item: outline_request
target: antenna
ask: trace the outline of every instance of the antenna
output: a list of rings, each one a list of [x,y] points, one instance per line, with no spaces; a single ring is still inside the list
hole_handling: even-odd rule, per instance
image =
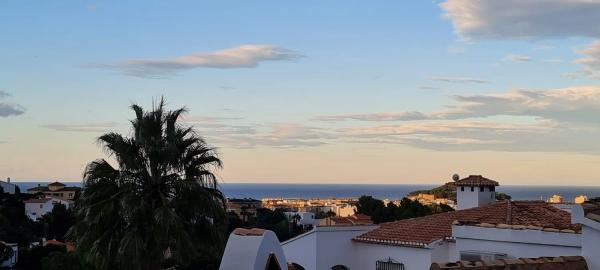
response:
[[[461,177],[457,174],[454,174],[452,177],[453,181],[455,182],[459,180],[460,178]]]

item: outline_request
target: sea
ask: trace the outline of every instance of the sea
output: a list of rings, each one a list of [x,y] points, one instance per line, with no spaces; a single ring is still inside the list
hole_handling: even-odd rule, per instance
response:
[[[356,198],[362,195],[369,195],[381,199],[399,199],[416,190],[430,189],[439,185],[405,184],[291,184],[269,183],[221,183],[220,188],[227,198],[253,198],[257,199],[268,198],[303,198],[307,199],[332,198]],[[545,200],[549,197],[555,194],[562,196],[565,201],[572,201],[577,195],[585,195],[589,198],[600,197],[600,186],[547,186],[507,185],[500,185],[496,190],[507,194],[516,200]],[[22,191],[40,185],[45,185],[49,182],[15,182]],[[62,182],[69,186],[81,186],[82,182]]]

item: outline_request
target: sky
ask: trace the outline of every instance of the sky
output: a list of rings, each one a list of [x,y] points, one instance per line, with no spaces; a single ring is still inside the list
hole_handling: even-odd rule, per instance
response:
[[[225,166],[217,172],[222,182],[307,183],[444,183],[454,175],[480,174],[504,184],[550,185],[600,185],[600,0],[579,0],[315,1],[22,1],[1,1],[0,10],[0,178],[10,177],[16,181],[47,180],[80,181],[87,162],[107,157],[95,139],[110,130],[129,135],[132,103],[147,107],[164,96],[170,109],[188,108],[182,124],[194,126],[218,152]]]

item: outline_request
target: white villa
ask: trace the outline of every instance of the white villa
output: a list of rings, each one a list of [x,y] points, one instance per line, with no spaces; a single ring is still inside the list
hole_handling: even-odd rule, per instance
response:
[[[32,220],[38,220],[44,215],[51,212],[56,204],[63,204],[67,209],[71,207],[72,201],[60,199],[52,197],[45,197],[41,198],[35,198],[24,201],[25,207],[25,212],[28,217]]]
[[[497,182],[478,175],[473,175],[457,181],[457,211],[373,225],[348,225],[318,226],[313,230],[282,243],[266,235],[272,232],[256,230],[254,234],[234,233],[230,236],[220,270],[296,269],[317,270],[411,270],[444,269],[600,269],[600,205],[588,204],[573,206],[572,214],[541,201],[495,201],[495,189]],[[245,253],[263,258],[243,258],[232,254]],[[278,265],[262,263],[275,260]],[[542,268],[547,264],[551,268]],[[230,263],[235,261],[235,267]]]

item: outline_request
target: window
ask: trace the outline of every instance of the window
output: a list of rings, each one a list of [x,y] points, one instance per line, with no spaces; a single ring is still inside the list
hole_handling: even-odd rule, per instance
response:
[[[485,191],[485,187],[481,186],[483,187],[480,187],[480,192],[484,192]]]
[[[461,191],[464,191],[464,186],[461,186]]]
[[[471,186],[471,192],[474,192],[474,188],[475,187]]]
[[[44,208],[43,207],[43,204],[40,204],[40,209]]]
[[[405,269],[404,264],[396,261],[390,258],[386,259],[388,260],[378,260],[376,263],[376,270],[403,270]]]
[[[343,265],[336,265],[332,267],[331,270],[348,270],[348,267],[347,267]]]
[[[490,188],[490,192],[491,190],[492,192],[495,191],[495,186],[491,186]]]

